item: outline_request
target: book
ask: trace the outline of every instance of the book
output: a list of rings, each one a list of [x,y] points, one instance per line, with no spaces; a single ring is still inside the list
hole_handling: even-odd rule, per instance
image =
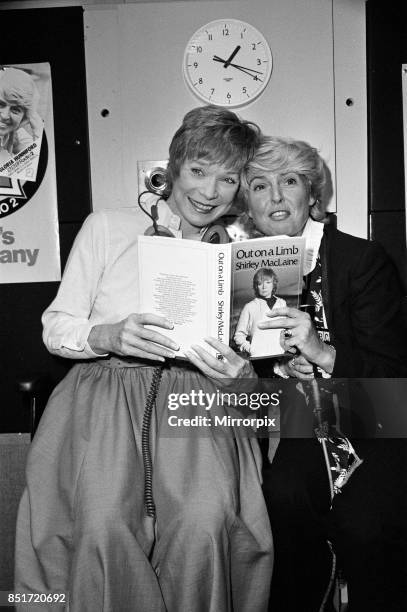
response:
[[[138,236],[138,271],[140,291],[139,312],[154,313],[165,317],[174,323],[174,329],[169,331],[155,328],[176,341],[181,347],[176,357],[183,358],[193,344],[201,345],[213,355],[214,351],[204,341],[205,336],[215,337],[247,357],[254,359],[283,355],[284,351],[280,343],[281,329],[271,330],[262,330],[258,328],[259,321],[270,320],[266,315],[271,309],[287,305],[298,307],[302,288],[305,239],[301,237],[266,237],[225,244],[213,244],[190,240],[153,236]]]

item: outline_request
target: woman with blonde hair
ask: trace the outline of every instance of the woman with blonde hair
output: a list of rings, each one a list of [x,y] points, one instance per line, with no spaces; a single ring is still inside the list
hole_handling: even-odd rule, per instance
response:
[[[407,604],[405,577],[407,568],[406,525],[407,490],[405,473],[406,447],[404,440],[368,439],[371,434],[363,421],[361,404],[357,404],[354,415],[352,440],[340,434],[330,435],[329,422],[312,422],[316,378],[394,378],[407,376],[407,349],[405,323],[402,315],[400,283],[393,265],[380,245],[341,232],[332,225],[320,223],[326,175],[324,163],[317,150],[305,142],[287,138],[264,137],[254,157],[248,163],[244,176],[250,216],[257,235],[275,236],[282,235],[306,237],[306,251],[302,303],[307,309],[287,307],[274,309],[268,315],[269,321],[259,323],[259,329],[285,328],[280,339],[289,356],[261,364],[263,375],[296,380],[294,394],[281,397],[282,438],[274,455],[266,448],[263,473],[265,494],[275,543],[276,560],[271,589],[270,612],[321,611],[332,594],[334,569],[333,554],[342,573],[342,594],[349,599],[349,611],[389,612],[403,610]],[[294,420],[309,412],[311,420],[310,430],[297,430],[297,439],[285,438],[297,425],[289,420],[294,404],[300,405],[300,412],[293,411]]]
[[[42,132],[42,120],[37,111],[39,96],[37,88],[33,79],[26,71],[11,67],[3,67],[0,71],[0,152],[2,162],[12,157],[30,145],[34,139],[40,136]]]

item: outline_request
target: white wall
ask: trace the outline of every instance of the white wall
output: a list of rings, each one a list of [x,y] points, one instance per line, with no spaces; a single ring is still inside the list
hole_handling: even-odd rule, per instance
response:
[[[238,110],[241,116],[258,122],[265,132],[308,139],[321,149],[322,154],[334,170],[334,97],[332,59],[332,27],[331,2],[323,0],[251,0],[207,2],[208,1],[121,5],[111,11],[86,11],[85,16],[89,115],[92,151],[94,207],[133,205],[135,201],[135,173],[138,159],[166,159],[170,139],[187,111],[200,103],[184,85],[181,70],[184,48],[193,32],[202,25],[216,18],[232,17],[248,21],[265,34],[272,49],[274,64],[271,80],[263,96],[246,108]],[[106,176],[106,165],[122,176],[123,189],[110,189],[101,178],[99,169],[104,168],[102,176]],[[99,113],[104,106],[112,111],[104,120]],[[110,145],[111,139],[120,140],[121,152]],[[105,156],[111,157],[110,164]]]
[[[264,94],[250,105],[238,111],[242,117],[256,121],[266,133],[291,136],[309,141],[320,150],[331,171],[333,188],[338,181],[338,226],[362,236],[366,235],[366,104],[364,50],[364,2],[357,0],[264,0],[223,0],[217,2],[198,0],[187,2],[144,2],[105,7],[88,6],[85,12],[87,68],[93,203],[94,209],[135,205],[137,197],[137,160],[166,159],[170,139],[187,111],[200,103],[184,85],[181,69],[184,48],[193,32],[202,25],[216,18],[238,18],[249,22],[265,34],[272,49],[274,65],[271,80]],[[345,99],[351,97],[355,100],[352,107],[345,106]],[[109,117],[101,117],[103,107],[109,110]],[[336,171],[346,178],[337,181]],[[335,195],[330,208],[335,209]]]
[[[368,203],[367,115],[365,5],[364,0],[333,0],[333,19],[334,29],[333,33],[335,109],[336,189],[338,228],[353,235],[368,238]],[[351,100],[352,104],[348,106],[347,102]]]
[[[187,90],[180,73],[184,48],[192,33],[200,26],[216,18],[238,18],[249,22],[262,31],[268,39],[273,53],[274,68],[267,90],[259,99],[239,112],[242,117],[258,122],[265,132],[305,139],[319,148],[331,171],[334,190],[330,208],[337,211],[339,228],[365,238],[367,234],[367,137],[365,27],[365,0],[208,0],[160,1],[78,0],[23,0],[0,3],[0,8],[26,8],[80,4],[84,6],[93,204],[94,208],[134,206],[137,199],[137,160],[166,159],[170,139],[186,112],[201,103]],[[109,109],[109,116],[102,118],[101,109]],[[354,103],[350,106],[345,103],[348,98]]]

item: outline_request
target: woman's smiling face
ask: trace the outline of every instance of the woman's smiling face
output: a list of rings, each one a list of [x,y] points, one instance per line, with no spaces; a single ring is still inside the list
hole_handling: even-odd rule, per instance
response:
[[[282,174],[270,172],[258,176],[254,176],[250,181],[248,194],[249,212],[257,229],[267,236],[285,235],[294,236],[301,234],[309,216],[310,208],[316,200],[311,196],[309,183],[303,176],[293,172],[286,172]]]
[[[239,187],[239,173],[223,165],[202,160],[186,160],[181,166],[179,176],[174,180],[172,191],[168,199],[168,203],[173,211],[181,217],[181,227],[188,230],[188,227],[201,228],[210,224],[229,211]]]
[[[16,102],[9,101],[0,90],[0,136],[4,136],[17,130],[24,118],[25,112],[24,108]]]

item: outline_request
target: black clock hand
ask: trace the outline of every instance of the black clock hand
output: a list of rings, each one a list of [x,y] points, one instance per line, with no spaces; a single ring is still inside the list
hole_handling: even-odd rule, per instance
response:
[[[261,81],[262,83],[262,79],[255,74],[252,74],[252,72],[248,72],[252,70],[253,69],[243,67],[232,63],[231,66],[244,73],[250,76],[255,80]],[[255,72],[259,74],[263,74],[262,72],[254,71]]]
[[[235,68],[255,78],[255,76],[251,73],[262,74],[263,74],[263,72],[255,70],[254,69],[231,63],[230,65]],[[218,61],[216,62],[224,63],[225,60],[222,59],[217,56],[213,56],[213,61]],[[261,81],[260,77],[256,77],[257,79]]]
[[[237,46],[230,56],[224,63],[224,68],[227,68],[231,63],[231,62],[241,48],[240,46]]]
[[[228,64],[231,65],[233,67],[238,68],[249,71],[259,74],[263,74],[263,72],[262,71],[258,71],[254,69],[240,65],[232,63]],[[224,64],[225,60],[216,55],[214,57],[213,55],[213,60]]]

